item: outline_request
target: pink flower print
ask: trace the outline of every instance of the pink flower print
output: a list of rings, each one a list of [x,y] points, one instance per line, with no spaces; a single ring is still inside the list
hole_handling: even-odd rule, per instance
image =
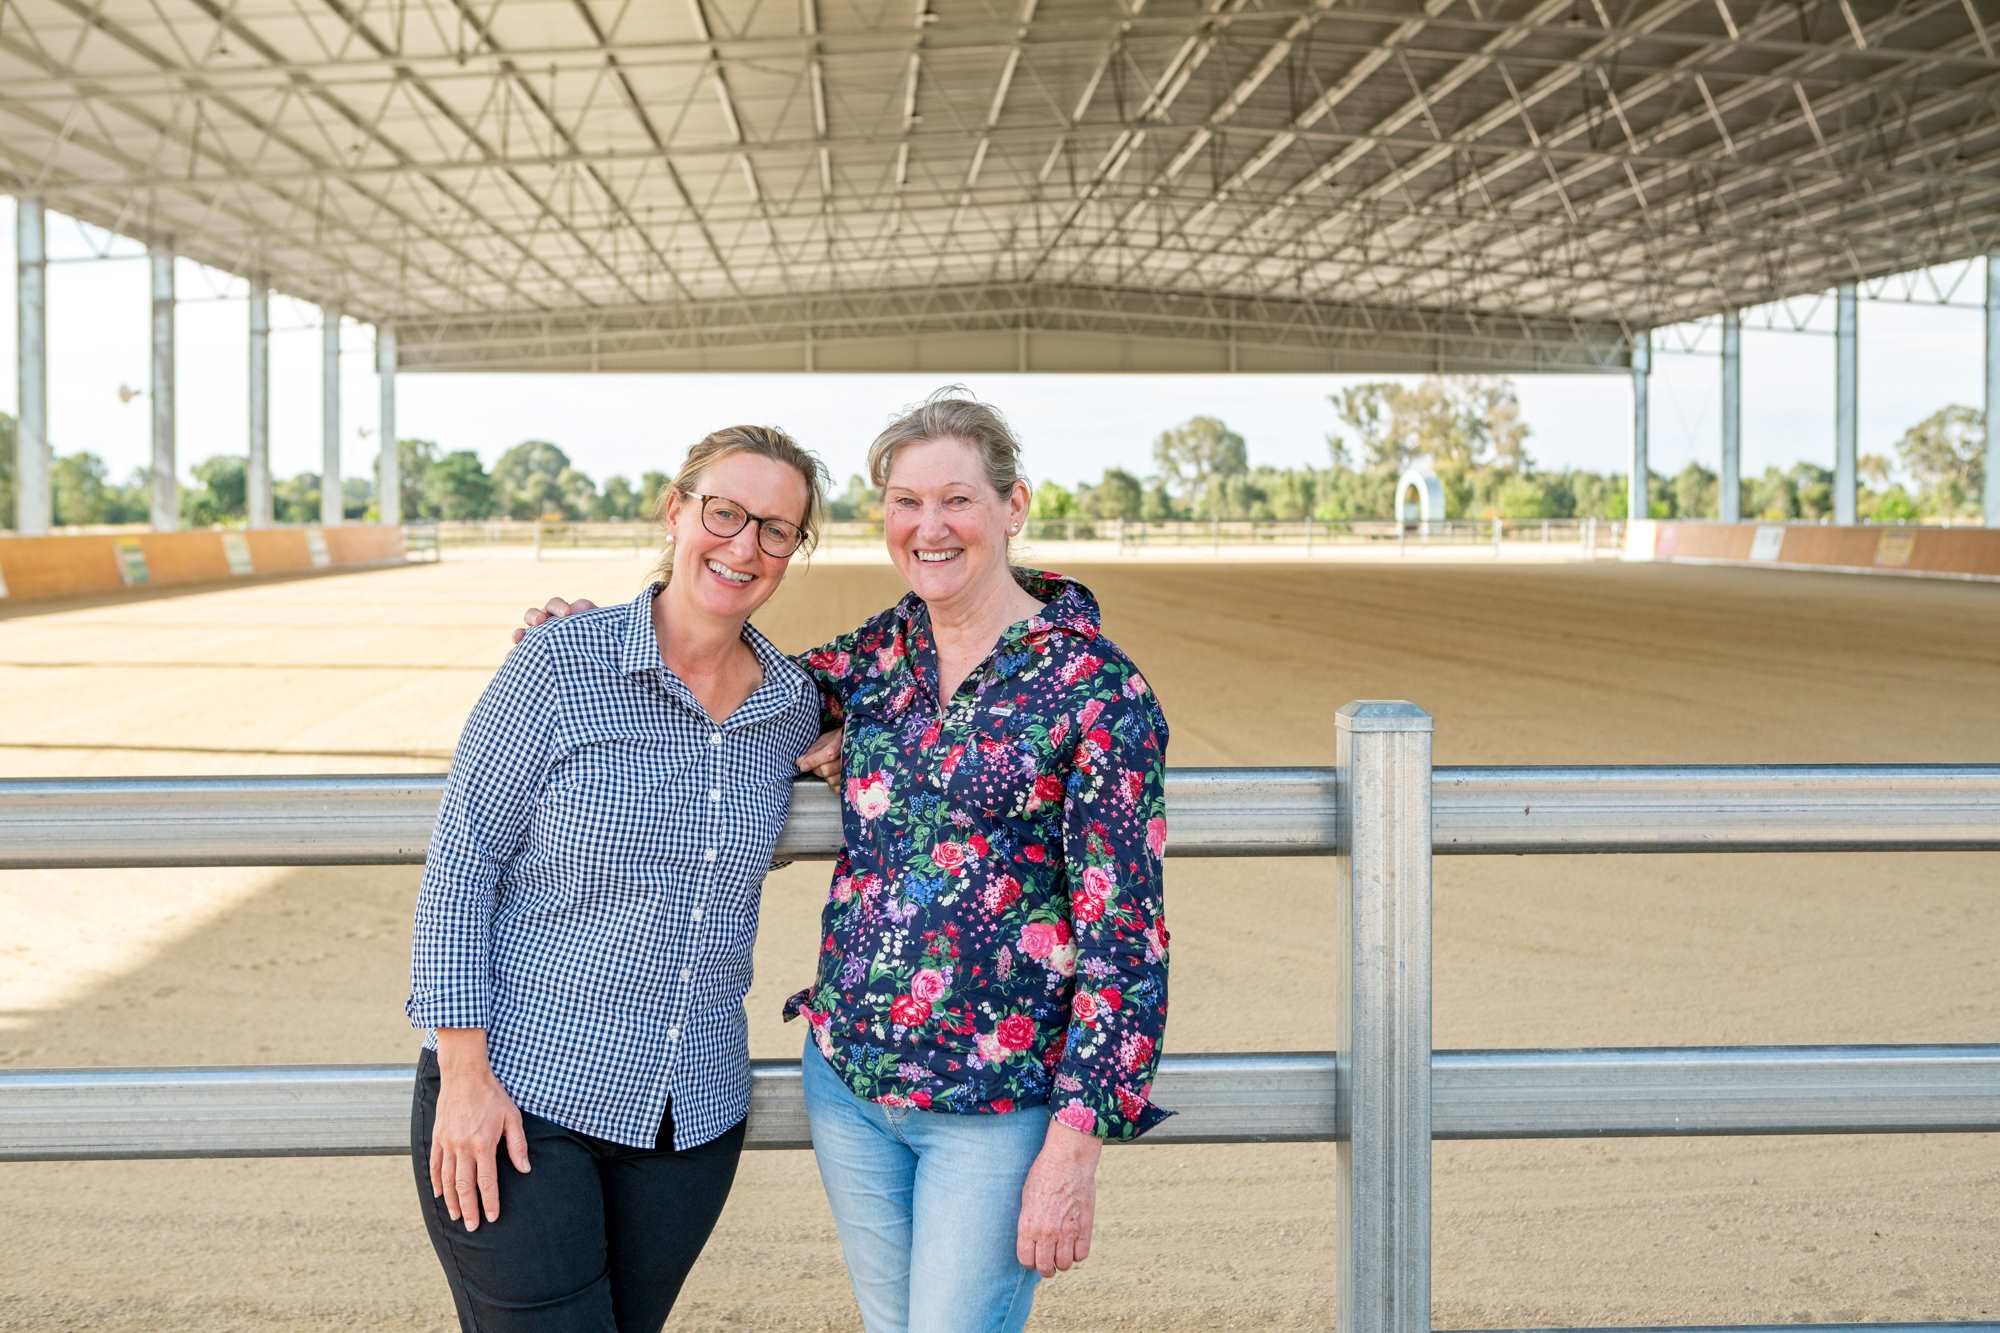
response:
[[[955,874],[963,867],[966,857],[966,847],[958,842],[947,841],[936,844],[932,849],[931,856],[933,862],[946,872]]]
[[[1149,691],[1149,686],[1142,676],[1135,672],[1126,678],[1122,688],[1123,693],[1130,697],[1140,697],[1146,695]]]
[[[1094,1133],[1096,1125],[1096,1113],[1077,1099],[1072,1099],[1055,1114],[1057,1121],[1069,1128],[1085,1133]]]
[[[890,782],[883,772],[877,770],[860,777],[849,778],[846,792],[849,803],[866,823],[887,813],[890,802]]]
[[[1078,722],[1081,727],[1087,730],[1093,726],[1103,711],[1104,705],[1100,699],[1090,699],[1078,713]]]
[[[1056,948],[1069,942],[1071,933],[1066,922],[1029,922],[1021,929],[1020,944],[1022,951],[1039,961],[1047,959]]]
[[[1095,673],[1102,664],[1102,659],[1094,654],[1082,654],[1065,662],[1058,674],[1058,678],[1064,686],[1071,686]]]
[[[1101,898],[1108,898],[1115,892],[1116,882],[1112,869],[1102,865],[1093,865],[1086,868],[1083,874],[1084,887],[1089,892]]]
[[[925,968],[916,971],[911,981],[909,991],[910,995],[928,1004],[935,1004],[943,995],[947,987],[942,973],[934,969]]]
[[[850,655],[845,652],[817,651],[807,655],[807,666],[837,678],[847,676],[851,663]]]
[[[1146,830],[1146,845],[1151,855],[1157,858],[1164,854],[1167,835],[1167,826],[1165,818],[1156,816],[1148,820]]]
[[[975,1046],[979,1058],[988,1065],[997,1065],[1008,1059],[1011,1053],[1001,1041],[997,1033],[979,1033],[975,1039]]]

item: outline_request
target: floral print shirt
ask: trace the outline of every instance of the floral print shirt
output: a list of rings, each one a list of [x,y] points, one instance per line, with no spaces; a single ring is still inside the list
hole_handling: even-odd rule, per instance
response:
[[[1065,1126],[1111,1139],[1132,1139],[1166,1116],[1149,1099],[1167,1012],[1167,940],[1162,894],[1166,720],[1136,665],[1100,633],[1098,607],[1086,588],[1053,574],[1016,572],[1045,609],[1010,628],[946,703],[938,699],[938,660],[926,604],[915,595],[800,660],[820,687],[829,725],[843,725],[843,845],[824,912],[816,983],[787,1002],[787,1016],[806,1015],[821,1054],[859,1097],[946,1113],[999,1113],[1046,1103]]]

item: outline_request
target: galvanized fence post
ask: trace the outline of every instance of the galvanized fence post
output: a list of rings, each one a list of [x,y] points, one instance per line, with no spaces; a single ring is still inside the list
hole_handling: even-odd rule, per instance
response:
[[[1338,850],[1338,935],[1334,957],[1341,1008],[1336,1025],[1337,1333],[1429,1333],[1432,1110],[1431,987],[1432,718],[1403,700],[1348,703],[1337,715]]]

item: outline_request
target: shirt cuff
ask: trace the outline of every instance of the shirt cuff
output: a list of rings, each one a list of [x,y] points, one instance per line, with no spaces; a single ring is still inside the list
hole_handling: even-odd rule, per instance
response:
[[[406,1001],[405,1010],[412,1027],[425,1029],[448,1028],[469,1028],[484,1029],[489,1026],[488,996],[483,992],[465,991],[448,992],[420,989],[413,991]]]

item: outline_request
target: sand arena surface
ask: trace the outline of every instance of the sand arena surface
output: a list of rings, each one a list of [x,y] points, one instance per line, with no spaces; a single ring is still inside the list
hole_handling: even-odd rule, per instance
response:
[[[1336,706],[1353,697],[1409,697],[1435,713],[1438,762],[1991,761],[2000,757],[2000,588],[1755,571],[1573,564],[1525,566],[1339,563],[1074,568],[1104,601],[1108,629],[1144,667],[1170,715],[1174,764],[1327,763]],[[1436,1043],[1440,1048],[1788,1042],[1993,1041],[2000,1003],[2000,905],[1992,856],[1449,858],[1437,863]],[[1434,1319],[1438,1327],[2000,1318],[2000,1143],[1992,1136],[1440,1144],[1436,1153]],[[0,773],[11,776],[440,770],[522,604],[556,592],[612,601],[631,595],[647,564],[637,558],[545,563],[473,560],[49,611],[0,611]],[[415,867],[28,873],[0,875],[0,1063],[17,1066],[390,1061],[415,1053],[401,1014]],[[446,1330],[450,1311],[404,1158],[0,1166],[0,1328]],[[1106,1154],[1095,1256],[1044,1290],[1036,1329],[1308,1329],[1331,1325],[1331,1147],[1133,1147]],[[1172,860],[1168,888],[1175,943],[1169,1051],[1326,1048],[1333,997],[1324,962],[1333,905],[1325,862]],[[690,1329],[838,1330],[856,1327],[829,1217],[807,1153],[752,1153],[673,1325]],[[777,1001],[809,975],[826,867],[799,864],[768,881],[751,1010],[754,1055],[796,1056],[801,1034],[777,1022]],[[759,622],[784,647],[804,647],[851,625],[899,593],[889,569],[826,564],[794,575]]]

